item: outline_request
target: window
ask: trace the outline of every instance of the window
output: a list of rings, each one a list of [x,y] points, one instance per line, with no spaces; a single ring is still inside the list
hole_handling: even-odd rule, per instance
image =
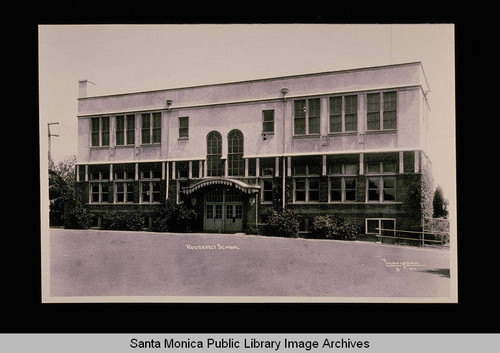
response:
[[[367,94],[367,130],[389,130],[397,128],[397,91],[390,91],[392,92],[387,92]]]
[[[228,156],[227,160],[228,164],[228,176],[243,176],[244,174],[243,146],[243,135],[241,131],[237,130],[231,130],[228,135]]]
[[[109,146],[109,133],[110,129],[109,125],[109,117],[96,117],[91,119],[91,146],[94,147],[105,146]]]
[[[114,197],[115,203],[134,203],[134,172],[128,171],[116,171],[114,179]]]
[[[201,171],[200,165],[200,161],[196,160],[191,162],[192,176],[192,178],[199,178],[200,176],[200,169]]]
[[[274,110],[264,110],[263,113],[263,133],[274,133]]]
[[[297,100],[295,101],[294,102],[294,133],[295,135],[299,135],[306,134],[306,100]]]
[[[181,204],[185,202],[181,199],[182,191],[183,189],[189,186],[189,184],[187,180],[183,179],[176,181],[176,202],[177,204]]]
[[[226,219],[242,219],[243,215],[243,211],[242,204],[234,204],[236,205],[230,204],[226,204]]]
[[[308,102],[308,133],[311,134],[319,134],[320,132],[320,99],[318,98],[316,99],[309,99]]]
[[[387,161],[385,162],[371,162],[367,163],[367,201],[377,202],[396,201],[396,179],[395,175],[396,171],[396,163],[391,161]]]
[[[176,169],[177,178],[181,179],[190,177],[189,176],[189,162],[187,161],[180,161],[175,163],[177,164],[175,165]]]
[[[330,186],[330,202],[337,202],[356,201],[356,176],[358,173],[358,165],[355,163],[335,163],[330,166],[330,174],[331,176],[329,180]]]
[[[207,172],[207,176],[222,176],[224,173],[224,167],[222,159],[221,161],[222,153],[222,137],[220,133],[216,131],[211,131],[207,136],[207,166],[206,164]]]
[[[272,202],[273,187],[273,183],[271,178],[263,178],[262,181],[262,195],[261,195],[263,204],[264,203],[268,203]]]
[[[294,190],[294,202],[319,202],[320,198],[319,196],[320,184],[319,176],[321,169],[321,164],[298,164],[294,166],[294,178],[293,182]]]
[[[383,130],[390,129],[396,129],[397,125],[396,123],[397,119],[396,120],[397,114],[397,97],[396,92],[387,92],[383,94],[384,99],[383,122]]]
[[[116,145],[135,145],[135,115],[131,114],[132,115],[116,115]]]
[[[179,138],[188,138],[189,136],[189,117],[179,117]]]
[[[367,218],[365,221],[365,233],[368,234],[376,235],[395,236],[396,224],[396,219],[391,219],[385,218],[377,219]]]
[[[373,94],[367,94],[367,130],[380,130],[380,93],[375,93]]]
[[[91,179],[90,188],[91,195],[90,202],[93,203],[109,203],[108,181],[109,183],[109,172],[90,172],[90,181]]]
[[[156,203],[160,202],[160,186],[161,170],[146,170],[140,172],[140,196],[141,194],[140,203]]]
[[[214,205],[215,207],[215,217],[213,218],[218,219],[222,219],[222,204],[216,204]]]
[[[265,177],[273,177],[275,174],[275,170],[276,162],[275,158],[260,158],[260,163],[259,161],[260,169],[260,176]]]
[[[315,99],[299,100],[294,100],[294,135],[319,134],[320,132],[320,98],[313,98]]]
[[[153,144],[161,142],[161,114],[159,111],[154,113],[145,113],[141,114],[142,126],[141,132],[142,140],[141,139],[142,144]]]
[[[358,105],[357,95],[351,95],[347,96],[342,96],[330,97],[330,133],[341,132],[353,132],[357,131],[357,103]]]

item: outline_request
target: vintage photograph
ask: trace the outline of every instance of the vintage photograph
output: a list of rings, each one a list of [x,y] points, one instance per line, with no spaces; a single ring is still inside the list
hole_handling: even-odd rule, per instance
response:
[[[39,56],[42,282],[42,298],[45,303],[103,302],[334,302],[457,303],[454,25],[448,24],[160,24],[156,25],[39,25]]]

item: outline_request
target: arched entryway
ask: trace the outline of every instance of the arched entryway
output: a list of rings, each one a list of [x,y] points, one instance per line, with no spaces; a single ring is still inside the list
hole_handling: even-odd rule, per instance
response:
[[[198,202],[203,202],[203,207],[199,209],[199,213],[203,212],[203,230],[209,232],[225,232],[229,233],[242,232],[246,223],[246,215],[249,210],[249,206],[255,207],[255,200],[260,189],[260,185],[250,185],[239,180],[227,178],[208,178],[182,190],[185,194],[197,198]]]

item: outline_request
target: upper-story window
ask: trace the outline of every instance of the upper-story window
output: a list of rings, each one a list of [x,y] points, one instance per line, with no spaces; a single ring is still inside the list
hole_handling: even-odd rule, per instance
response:
[[[109,116],[102,117],[97,117],[91,118],[91,146],[94,147],[105,146],[109,146],[109,140],[110,123]]]
[[[221,158],[222,156],[222,137],[220,133],[216,131],[211,131],[207,136],[207,163],[206,168],[207,176],[222,176],[224,173],[224,165]]]
[[[161,112],[155,112],[153,113],[141,113],[141,127],[142,125],[141,134],[141,144],[150,144],[161,143]]]
[[[189,138],[189,117],[179,117],[179,139],[185,139]]]
[[[330,97],[329,101],[330,105],[330,119],[329,123],[330,129],[330,133],[340,132],[353,132],[357,131],[358,102],[357,95],[350,95],[346,96],[340,96]]]
[[[263,110],[263,133],[274,133],[274,110]]]
[[[310,99],[294,100],[294,135],[320,134],[320,99],[315,97],[314,99]]]
[[[227,160],[228,164],[228,176],[240,176],[244,175],[243,145],[243,135],[241,131],[237,130],[231,130],[228,135],[228,156]]]
[[[135,145],[135,114],[129,114],[127,115],[116,115],[116,145]]]
[[[397,129],[397,91],[392,91],[390,92],[372,93],[367,95],[367,130],[369,131]]]

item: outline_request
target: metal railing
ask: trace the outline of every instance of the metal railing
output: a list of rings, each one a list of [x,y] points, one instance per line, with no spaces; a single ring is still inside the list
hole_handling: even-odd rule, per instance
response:
[[[429,232],[424,230],[422,231],[413,231],[392,229],[374,228],[381,232],[389,232],[395,235],[394,236],[379,234],[374,234],[376,237],[381,239],[381,242],[384,238],[387,239],[392,239],[396,242],[407,241],[417,242],[421,246],[425,246],[426,243],[433,243],[442,247],[446,243],[443,237],[449,234],[445,232]],[[439,240],[431,239],[426,239],[425,236],[426,234],[431,235],[436,235],[440,238]],[[415,234],[419,237],[412,237],[402,236],[399,234]]]

